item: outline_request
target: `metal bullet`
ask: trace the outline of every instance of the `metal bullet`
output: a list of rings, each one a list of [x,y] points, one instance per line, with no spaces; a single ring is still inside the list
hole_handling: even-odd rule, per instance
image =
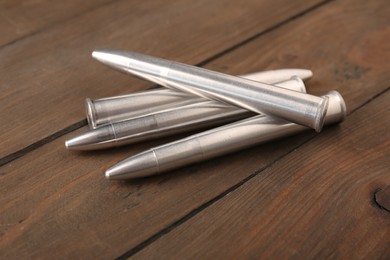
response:
[[[239,77],[245,78],[251,80],[261,82],[268,84],[275,84],[275,83],[289,80],[291,77],[296,76],[305,81],[305,80],[309,80],[313,75],[312,71],[307,69],[287,68],[289,69],[283,69],[269,70],[255,73],[240,75]]]
[[[300,124],[313,128],[319,132],[322,128],[328,102],[327,97],[319,97],[298,92],[275,87],[262,83],[201,68],[146,55],[134,52],[115,51],[105,50],[93,51],[93,57],[102,62],[121,71],[137,76],[167,87],[176,89],[212,99],[228,103],[262,114],[262,113],[275,116]]]
[[[91,128],[99,127],[110,123],[117,122],[155,112],[171,108],[204,101],[205,99],[194,95],[179,91],[175,91],[164,88],[165,89],[150,90],[132,94],[94,100],[87,98],[85,103],[88,123]]]
[[[282,137],[294,134],[308,129],[308,128],[274,117],[263,115],[259,115],[254,117],[217,128],[182,139],[177,141],[153,148],[129,158],[108,169],[105,173],[106,178],[112,180],[117,180],[150,176],[174,169],[180,167],[246,148]],[[325,124],[332,124],[340,122],[346,117],[346,108],[344,100],[337,91],[331,91],[326,95],[329,99],[329,107],[325,119]]]
[[[182,106],[204,101],[207,99],[184,92],[165,88],[159,89],[151,90],[125,95],[99,99],[94,100],[87,98],[85,102],[88,122],[91,128],[95,128],[102,125],[125,120],[174,107]],[[297,76],[304,80],[308,79],[312,77],[312,71],[304,69],[281,69],[277,70],[272,70],[248,74],[240,76],[249,79],[270,84],[289,80],[293,76]]]
[[[109,148],[138,142],[190,131],[221,125],[249,117],[255,115],[251,111],[215,101],[209,100],[184,106],[171,108],[166,110],[123,121],[111,123],[79,134],[65,142],[65,146],[71,150],[93,150]],[[300,78],[294,76],[292,80],[277,83],[278,86],[299,91],[305,91],[304,84]]]

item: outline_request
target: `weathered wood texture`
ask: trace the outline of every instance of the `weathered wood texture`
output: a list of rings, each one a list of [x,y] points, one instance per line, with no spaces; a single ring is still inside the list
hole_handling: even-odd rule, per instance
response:
[[[292,257],[298,259],[390,259],[390,212],[379,208],[374,201],[374,192],[390,184],[390,113],[390,91],[387,92],[350,116],[338,129],[330,129],[256,176],[236,190],[154,243],[136,256],[145,259],[181,259],[185,258],[232,259],[238,258],[251,259],[284,259]]]
[[[37,1],[31,0],[2,0],[0,3],[0,47],[11,43],[35,33],[48,27],[89,11],[93,9],[98,8],[114,0],[96,0],[92,1],[78,0],[69,0],[65,1],[59,0],[41,0]]]
[[[270,190],[264,191],[275,195],[272,206],[283,205],[286,200],[285,193],[278,193],[282,188],[299,195],[298,190],[293,190],[294,185],[302,185],[314,193],[313,199],[319,198],[319,205],[329,206],[330,201],[321,201],[321,194],[333,194],[327,187],[343,187],[349,172],[353,177],[353,161],[345,161],[338,165],[345,173],[321,184],[316,191],[309,183],[315,177],[324,179],[318,166],[325,167],[322,160],[316,161],[316,152],[323,150],[324,156],[351,147],[351,156],[356,153],[355,147],[366,146],[374,150],[375,141],[369,143],[356,139],[361,133],[373,133],[357,124],[358,119],[347,120],[341,127],[329,127],[323,134],[314,137],[314,133],[310,132],[209,161],[149,179],[125,182],[108,182],[101,173],[109,166],[148,147],[169,141],[165,139],[115,150],[85,153],[73,153],[65,150],[63,143],[72,133],[55,140],[0,168],[1,193],[0,202],[0,253],[3,258],[11,257],[18,258],[35,257],[50,258],[94,257],[111,258],[125,253],[129,256],[154,240],[147,240],[168,227],[188,214],[192,215],[206,207],[209,201],[218,200],[219,196],[255,173],[260,173],[254,180],[264,180],[265,176],[269,176]],[[314,70],[316,78],[307,85],[310,93],[322,94],[336,87],[344,96],[351,112],[386,89],[390,79],[385,67],[389,56],[387,45],[389,34],[386,1],[362,1],[341,1],[328,3],[233,50],[210,63],[206,67],[233,74],[282,67],[308,67]],[[75,76],[89,87],[91,94],[93,85],[97,83],[98,94],[115,94],[105,87],[115,81],[119,85],[114,90],[125,91],[125,82],[135,83],[134,89],[142,87],[141,83],[93,66],[79,57],[73,63],[86,65],[93,72],[88,72],[82,67],[77,74],[69,67],[67,73]],[[213,52],[210,46],[198,53],[189,53],[183,49],[167,51],[168,46],[161,46],[162,52],[175,58],[194,63],[199,62],[198,56],[205,58]],[[289,155],[275,166],[284,165],[290,160],[295,160],[294,167],[283,173],[289,178],[278,183],[279,178],[275,168],[261,172],[285,155]],[[300,224],[296,224],[295,229],[301,227],[307,236],[317,231],[313,223],[306,229],[307,220],[313,215],[304,215],[306,207],[290,208],[297,220],[299,216],[308,217]],[[64,117],[70,116],[73,120],[63,119],[63,124],[79,118],[83,109],[79,108]],[[88,94],[87,90],[77,91],[73,88],[74,105],[81,101],[80,95]],[[355,210],[356,200],[341,200],[339,204]],[[339,138],[347,135],[350,130],[357,132],[342,142],[352,142],[343,147]],[[350,210],[344,211],[342,206],[335,205],[340,213],[353,218]],[[256,199],[253,194],[262,194],[254,188],[249,190],[248,198]],[[346,222],[339,222],[338,228],[352,230]],[[382,168],[373,167],[374,176],[380,176]],[[126,40],[122,38],[122,43],[113,47],[126,48]],[[147,50],[159,54],[159,45]],[[284,234],[287,223],[277,231]],[[46,75],[47,84],[56,80]],[[357,232],[365,232],[367,227],[363,225]],[[256,252],[256,244],[246,252]],[[250,219],[242,218],[243,223],[251,224]],[[248,237],[257,236],[257,229],[254,234],[248,231]],[[268,196],[263,196],[264,203],[269,203]],[[288,198],[297,203],[300,197]],[[241,187],[238,200],[244,195]],[[78,73],[86,73],[84,80]],[[98,80],[91,77],[100,73]],[[255,210],[261,208],[261,199]],[[381,177],[379,184],[387,180]],[[363,193],[357,197],[366,199]],[[327,243],[333,244],[332,240],[326,239]],[[51,112],[44,116],[51,118]],[[336,207],[329,214],[335,214]],[[149,253],[155,253],[152,246]],[[164,235],[156,246],[164,240]],[[20,128],[14,132],[19,135]],[[366,204],[360,212],[367,209]],[[49,133],[53,128],[44,130]],[[274,232],[269,228],[266,233]],[[288,188],[286,183],[292,183]]]
[[[0,148],[0,158],[17,151],[73,124],[85,118],[83,106],[85,97],[102,97],[144,89],[152,84],[144,81],[140,81],[113,71],[91,59],[91,51],[96,48],[109,47],[113,49],[135,50],[193,64],[198,63],[245,40],[250,37],[294,16],[320,2],[320,0],[300,1],[269,0],[265,1],[247,1],[245,5],[232,1],[204,1],[179,1],[171,3],[164,1],[143,1],[135,3],[131,1],[118,1],[52,27],[0,50],[0,74],[2,89],[0,100],[0,109],[2,113],[0,119],[0,137],[3,142]]]

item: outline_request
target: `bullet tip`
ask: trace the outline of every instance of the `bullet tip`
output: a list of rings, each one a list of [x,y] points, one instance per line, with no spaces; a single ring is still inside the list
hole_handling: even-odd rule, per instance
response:
[[[110,170],[109,169],[105,171],[105,178],[109,180],[110,180],[111,176]]]
[[[102,63],[108,66],[117,70],[122,71],[126,70],[128,61],[128,59],[126,56],[126,52],[120,51],[111,50],[97,49],[92,52],[92,57]]]
[[[92,57],[96,59],[98,59],[107,54],[110,54],[111,52],[110,50],[102,49],[97,49],[92,52]]]
[[[298,84],[300,89],[300,92],[306,93],[307,92],[306,89],[305,85],[303,81],[300,77],[296,76],[292,76],[291,79],[291,80],[295,80]]]
[[[105,171],[105,178],[109,180],[116,180],[127,179],[126,176],[125,172],[124,172],[120,163],[118,164],[113,166]]]
[[[313,74],[314,73],[310,70],[303,70],[305,71],[303,77],[302,75],[302,79],[308,79],[312,78]]]
[[[72,139],[69,139],[65,141],[65,145],[66,149],[71,150],[78,150],[78,148],[77,143],[76,143],[74,138],[70,138]]]
[[[105,178],[109,180],[114,180],[123,179],[123,177],[124,173],[122,168],[121,163],[120,163],[111,167],[105,171]]]

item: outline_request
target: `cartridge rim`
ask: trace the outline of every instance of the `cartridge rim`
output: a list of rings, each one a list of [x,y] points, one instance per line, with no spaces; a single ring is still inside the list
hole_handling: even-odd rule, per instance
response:
[[[332,90],[328,92],[327,95],[335,97],[338,102],[340,106],[340,122],[344,121],[347,115],[347,110],[345,101],[341,94],[337,91],[336,90]]]
[[[93,102],[90,98],[86,98],[85,103],[87,119],[88,123],[91,129],[92,127],[93,129],[97,127],[96,123],[97,117],[97,113],[94,106]]]
[[[317,131],[315,132],[319,132],[322,130],[325,120],[325,116],[327,111],[329,100],[329,98],[325,96],[324,96],[319,108],[316,117],[314,128]]]

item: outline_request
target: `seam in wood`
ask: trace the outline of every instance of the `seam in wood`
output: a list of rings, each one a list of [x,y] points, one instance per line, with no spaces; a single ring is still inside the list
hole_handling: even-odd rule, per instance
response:
[[[163,229],[151,236],[116,259],[126,259],[132,256],[151,244],[155,241],[167,234],[174,229],[189,220],[193,217],[229,194],[233,192],[268,168],[271,167],[290,154],[306,144],[316,137],[318,135],[314,135],[305,140],[301,143],[295,146],[287,152],[242,180],[208,201],[194,209],[187,214],[182,217]],[[376,95],[356,108],[350,111],[349,115],[354,113],[362,108],[371,102],[387,92],[390,88],[389,86],[388,88],[381,92]],[[380,190],[376,190],[373,195],[373,199],[375,204],[382,209],[384,208],[378,205],[375,199],[375,194]]]
[[[292,16],[287,19],[280,22],[250,37],[231,47],[224,50],[197,64],[195,65],[198,66],[203,66],[219,58],[228,53],[237,49],[262,36],[272,31],[277,29],[282,26],[290,22],[299,18],[316,9],[334,0],[325,0],[310,7]]]
[[[2,166],[17,159],[38,148],[44,145],[53,141],[62,136],[78,129],[86,125],[87,125],[87,120],[85,119],[81,121],[80,121],[65,128],[32,144],[24,148],[6,156],[0,159],[0,166]]]
[[[389,85],[386,89],[378,93],[372,97],[368,100],[364,102],[360,105],[358,106],[354,109],[350,111],[349,111],[347,115],[349,115],[360,109],[370,103],[374,100],[378,98],[380,96],[384,94],[388,91],[390,90],[390,86]]]

